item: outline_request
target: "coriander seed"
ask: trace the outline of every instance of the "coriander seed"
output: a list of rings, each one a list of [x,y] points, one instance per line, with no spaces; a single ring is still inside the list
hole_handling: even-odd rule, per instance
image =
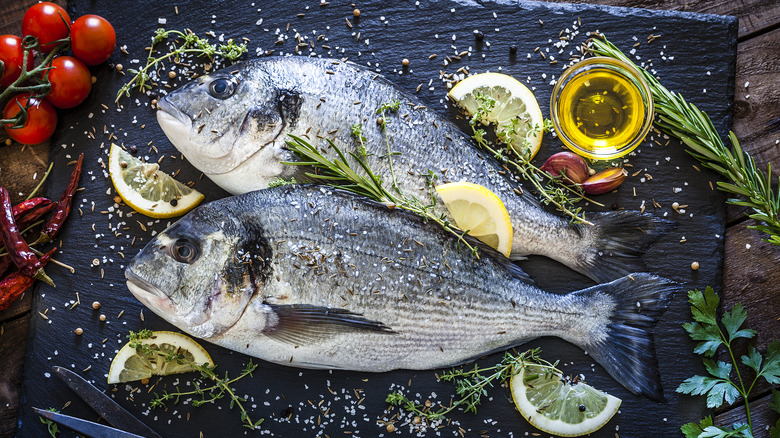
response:
[[[358,9],[356,7],[353,11],[353,16],[355,17],[359,17],[361,13],[362,12]]]
[[[386,429],[388,433],[394,433],[395,431],[395,426],[391,423],[389,424],[387,424]]]
[[[409,66],[410,61],[408,59],[404,58],[402,61],[402,65],[405,67]]]
[[[94,301],[92,305],[93,309],[97,310],[98,309],[102,306],[101,305],[99,301]]]
[[[99,317],[99,320],[103,322],[106,321],[106,316],[105,314],[101,314]]]
[[[123,69],[123,65],[121,64],[116,64],[115,67],[116,71],[121,72]]]
[[[698,270],[700,266],[699,262],[695,261],[691,264],[691,269],[695,271],[696,270]]]
[[[81,336],[83,333],[83,329],[79,327],[80,328],[76,328],[74,331],[75,334]]]
[[[177,75],[175,71],[170,71],[168,74],[169,78],[173,79],[176,78],[176,74]]]

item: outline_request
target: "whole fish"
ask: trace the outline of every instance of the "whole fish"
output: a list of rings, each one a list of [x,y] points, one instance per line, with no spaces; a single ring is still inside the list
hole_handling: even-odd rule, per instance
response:
[[[164,97],[158,104],[158,122],[172,143],[195,166],[221,187],[234,194],[265,188],[279,178],[307,181],[304,172],[311,170],[281,163],[298,159],[286,146],[290,134],[303,138],[318,146],[332,158],[337,156],[325,139],[331,139],[343,152],[356,151],[360,145],[350,129],[355,124],[361,123],[368,154],[367,163],[389,187],[394,178],[404,195],[417,197],[427,204],[428,188],[433,175],[439,183],[450,181],[467,181],[485,186],[501,198],[509,213],[514,231],[511,256],[514,260],[532,254],[550,257],[601,283],[644,269],[639,258],[668,225],[649,214],[625,211],[588,215],[595,226],[570,224],[569,220],[546,212],[532,196],[522,193],[517,182],[491,157],[477,149],[472,140],[455,125],[382,77],[353,63],[304,57],[274,57],[245,62],[196,79]],[[401,102],[400,108],[395,115],[385,112],[387,138],[376,122],[378,107],[393,101]],[[439,199],[437,213],[446,215],[447,211]]]
[[[153,239],[131,262],[125,273],[129,290],[147,307],[185,332],[219,345],[275,363],[300,367],[380,372],[397,369],[432,369],[452,366],[544,336],[556,336],[583,348],[630,392],[661,400],[662,394],[650,329],[678,286],[668,280],[648,274],[637,274],[566,295],[550,294],[530,284],[512,262],[484,248],[480,260],[444,229],[415,215],[324,186],[298,185],[268,189],[219,200],[198,207]]]

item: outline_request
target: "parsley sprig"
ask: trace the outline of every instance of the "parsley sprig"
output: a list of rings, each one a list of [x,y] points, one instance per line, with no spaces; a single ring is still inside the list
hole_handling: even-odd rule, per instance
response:
[[[208,39],[197,35],[187,28],[185,31],[167,30],[159,27],[152,38],[152,42],[148,50],[146,64],[140,69],[128,69],[127,71],[134,75],[128,82],[124,84],[118,92],[115,101],[119,101],[123,95],[130,96],[130,90],[146,91],[152,88],[152,79],[150,72],[160,63],[171,59],[178,64],[182,55],[191,54],[208,57],[210,61],[220,57],[232,62],[240,58],[247,50],[246,43],[237,44],[233,39],[228,39],[226,44],[212,45]],[[170,51],[162,55],[156,56],[155,46],[171,37],[174,36]]]
[[[487,396],[487,389],[503,382],[520,372],[523,367],[530,365],[541,368],[552,374],[561,372],[556,368],[557,363],[550,363],[540,357],[541,350],[535,347],[519,354],[507,352],[500,363],[486,368],[480,368],[478,364],[472,369],[454,369],[438,376],[439,381],[453,382],[458,398],[447,406],[439,405],[437,410],[431,403],[422,404],[411,400],[400,391],[391,392],[386,398],[386,402],[394,406],[400,407],[404,410],[431,421],[443,419],[451,412],[457,408],[461,408],[466,412],[476,413],[483,396]]]
[[[230,378],[226,372],[223,378],[215,373],[215,367],[208,367],[194,362],[177,351],[164,351],[155,344],[142,343],[141,341],[152,336],[152,330],[145,329],[138,332],[130,331],[128,336],[131,347],[135,348],[137,353],[144,355],[163,356],[166,363],[175,361],[179,364],[187,364],[195,371],[200,372],[201,378],[212,384],[203,386],[197,381],[193,382],[194,390],[190,391],[180,391],[178,387],[172,392],[164,391],[160,394],[156,393],[149,405],[153,408],[167,408],[167,402],[177,404],[181,398],[200,397],[191,399],[190,402],[195,408],[228,397],[230,401],[229,405],[230,409],[237,407],[240,411],[241,420],[245,427],[255,430],[263,422],[262,418],[257,421],[252,421],[243,404],[248,400],[236,395],[231,385],[247,376],[251,376],[258,366],[250,360],[238,377]]]
[[[753,339],[757,331],[742,327],[748,315],[742,304],[736,304],[719,318],[716,311],[721,300],[711,287],[707,287],[704,292],[696,290],[688,292],[693,321],[682,325],[693,340],[700,341],[693,351],[703,356],[702,360],[709,376],[698,375],[688,378],[677,388],[677,392],[686,394],[706,396],[708,408],[717,408],[726,403],[730,405],[741,396],[745,402],[745,408],[748,424],[737,423],[726,427],[713,426],[712,417],[706,417],[698,423],[689,423],[682,426],[681,430],[687,438],[725,438],[730,437],[753,438],[753,426],[748,399],[755,385],[762,378],[771,385],[780,384],[780,342],[774,340],[769,346],[765,356],[761,355],[753,345],[748,346],[747,354],[740,357],[741,363],[751,370],[752,380],[740,371],[734,349],[734,342],[738,339]],[[730,362],[721,361],[712,359],[721,346],[728,352]],[[780,414],[780,393],[773,389],[772,393],[773,401],[770,406]],[[780,420],[770,431],[770,438],[780,438]],[[732,373],[736,376],[736,380],[732,379]]]

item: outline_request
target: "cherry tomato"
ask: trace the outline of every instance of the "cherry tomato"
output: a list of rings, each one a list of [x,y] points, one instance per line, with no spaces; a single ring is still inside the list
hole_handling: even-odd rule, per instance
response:
[[[4,69],[0,81],[0,86],[7,87],[17,79],[21,74],[23,58],[23,50],[21,46],[22,40],[20,37],[13,35],[4,35],[0,37],[0,59],[4,64]],[[34,58],[31,53],[28,57],[27,64],[27,71],[31,70],[34,66]]]
[[[77,19],[73,24],[71,28],[71,48],[73,55],[88,65],[96,65],[105,62],[112,54],[116,44],[116,35],[113,27],[105,18],[95,15],[85,15]]]
[[[9,137],[18,142],[24,144],[38,144],[50,138],[54,131],[57,123],[57,118],[56,111],[52,105],[46,101],[30,97],[30,93],[24,93],[16,96],[8,102],[3,112],[3,118],[8,119],[12,118],[21,111],[19,105],[23,107],[27,105],[28,99],[32,105],[27,110],[27,119],[23,127],[15,129],[11,128],[12,124],[5,124],[5,130]]]
[[[65,109],[74,107],[80,104],[87,96],[91,90],[92,80],[90,72],[85,64],[76,58],[68,56],[61,56],[53,59],[51,65],[53,68],[48,71],[48,78],[51,84],[50,92],[44,98],[57,108]]]
[[[30,7],[25,13],[22,22],[22,36],[33,35],[38,39],[40,50],[45,53],[49,52],[57,45],[52,42],[68,37],[70,31],[69,27],[71,22],[70,18],[65,9],[56,4],[48,2],[41,2]]]

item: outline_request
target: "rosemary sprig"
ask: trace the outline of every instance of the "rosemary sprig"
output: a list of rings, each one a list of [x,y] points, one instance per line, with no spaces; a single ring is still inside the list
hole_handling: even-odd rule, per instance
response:
[[[351,127],[351,133],[358,140],[359,146],[356,152],[351,152],[347,155],[331,141],[327,141],[338,157],[332,160],[324,156],[322,152],[302,138],[290,134],[291,139],[286,142],[288,148],[298,156],[301,161],[282,163],[287,165],[310,166],[315,167],[315,172],[306,172],[307,177],[325,184],[361,195],[384,204],[390,208],[400,208],[412,212],[437,223],[446,231],[454,235],[478,258],[478,249],[464,238],[465,232],[459,229],[444,216],[436,214],[434,210],[436,203],[435,197],[431,196],[430,203],[425,203],[415,196],[404,195],[397,185],[392,165],[392,156],[399,154],[391,149],[387,133],[389,121],[389,113],[397,111],[401,102],[394,101],[380,106],[377,110],[377,114],[382,114],[381,127],[384,131],[387,148],[387,156],[392,177],[389,190],[385,187],[382,178],[373,171],[367,163],[368,151],[365,144],[367,138],[362,134],[362,124],[356,124]],[[429,188],[436,175],[428,174]]]
[[[122,95],[130,96],[130,91],[134,88],[142,92],[152,88],[149,70],[154,68],[163,61],[173,59],[174,63],[179,63],[182,54],[194,54],[207,57],[211,60],[218,56],[234,62],[248,51],[246,43],[236,44],[233,39],[229,39],[226,44],[212,45],[207,38],[203,38],[196,35],[190,30],[181,31],[158,28],[153,36],[151,45],[148,49],[146,64],[139,70],[135,69],[128,69],[128,72],[135,75],[121,87],[117,94],[115,101],[118,102]],[[170,52],[156,57],[155,46],[168,38],[173,35],[176,39]]]
[[[476,365],[470,370],[452,370],[444,373],[438,377],[440,381],[453,382],[456,388],[456,394],[460,397],[448,406],[439,405],[438,409],[432,409],[432,404],[421,404],[410,400],[400,391],[396,391],[387,395],[386,402],[394,406],[399,406],[406,411],[431,421],[443,419],[451,412],[457,408],[462,407],[464,411],[476,414],[483,397],[487,395],[487,388],[500,384],[520,372],[523,367],[530,365],[543,368],[551,373],[561,373],[556,367],[557,363],[550,363],[540,357],[541,349],[535,348],[519,354],[507,352],[500,363],[488,368],[480,368]]]
[[[243,404],[247,400],[236,395],[231,385],[247,376],[252,376],[258,365],[250,361],[238,377],[230,378],[226,372],[224,377],[220,377],[214,372],[214,368],[195,363],[176,351],[163,351],[157,346],[139,342],[152,336],[152,331],[145,329],[136,333],[131,330],[128,336],[130,345],[140,354],[147,355],[162,355],[167,363],[174,361],[180,364],[187,364],[195,371],[200,372],[202,378],[213,383],[209,386],[201,387],[198,382],[193,382],[194,390],[190,391],[182,391],[178,390],[171,392],[165,391],[161,394],[155,393],[155,398],[150,401],[151,408],[167,407],[166,403],[170,401],[174,404],[178,403],[181,397],[199,396],[202,398],[190,400],[193,406],[198,407],[207,403],[212,403],[227,396],[230,400],[229,407],[237,406],[241,413],[241,420],[245,427],[255,429],[265,420],[252,421]]]
[[[598,206],[604,205],[585,197],[581,188],[567,185],[560,176],[552,176],[541,170],[530,161],[529,154],[530,149],[527,138],[519,149],[524,152],[520,154],[512,144],[519,124],[524,122],[514,118],[498,129],[497,138],[504,144],[504,148],[498,148],[491,145],[486,138],[486,131],[479,127],[496,105],[496,101],[491,97],[477,92],[476,98],[479,103],[479,107],[469,120],[473,133],[473,138],[479,147],[489,153],[503,165],[511,168],[518,172],[525,180],[530,182],[538,193],[543,203],[548,205],[552,204],[559,211],[570,217],[572,221],[589,225],[594,224],[586,220],[582,208],[573,205],[584,199]],[[550,119],[545,119],[544,126],[535,126],[531,128],[536,132],[543,131],[548,132],[552,126]]]
[[[734,133],[729,131],[730,150],[722,140],[708,115],[689,103],[680,95],[665,88],[660,81],[647,71],[637,66],[621,51],[604,37],[603,39],[592,39],[592,52],[599,55],[615,58],[634,66],[643,74],[651,89],[658,118],[656,124],[666,133],[681,140],[690,149],[686,151],[708,168],[727,178],[730,182],[717,181],[718,190],[739,196],[743,199],[731,198],[727,199],[726,203],[748,207],[754,212],[747,216],[763,224],[748,226],[770,235],[764,240],[775,245],[780,245],[780,191],[774,193],[772,187],[771,163],[767,163],[767,172],[763,173],[756,165],[754,160],[748,153],[743,151]]]

